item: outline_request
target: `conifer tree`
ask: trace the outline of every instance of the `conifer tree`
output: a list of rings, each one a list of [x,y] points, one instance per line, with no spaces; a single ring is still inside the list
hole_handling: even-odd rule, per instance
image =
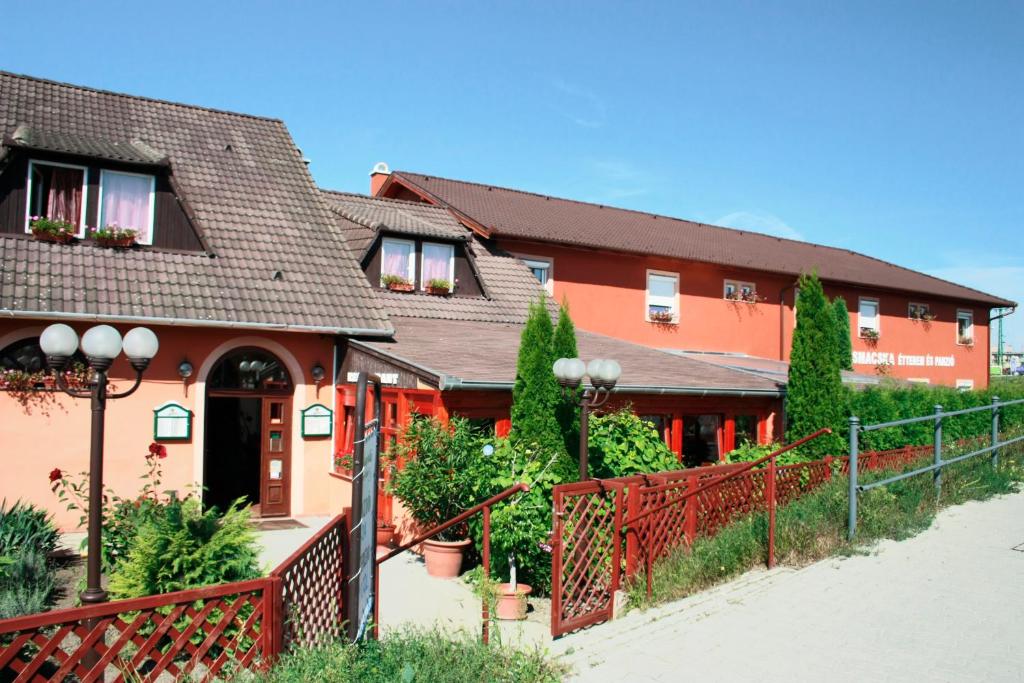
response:
[[[806,436],[824,427],[833,428],[833,434],[820,437],[800,450],[806,455],[815,456],[840,453],[843,445],[842,435],[845,425],[847,397],[842,383],[836,347],[837,339],[835,314],[825,295],[817,275],[812,273],[800,276],[797,306],[797,323],[793,338],[786,401],[787,426],[786,441],[791,442]]]
[[[837,297],[831,302],[835,318],[837,341],[837,350],[840,369],[849,371],[853,369],[852,360],[852,343],[849,313],[845,300],[841,297]]]
[[[565,445],[556,415],[561,399],[561,392],[553,372],[554,357],[552,353],[553,328],[550,316],[543,299],[530,305],[527,322],[521,335],[511,413],[512,430],[510,435],[516,440],[535,444],[564,453]]]
[[[561,393],[557,414],[557,418],[562,434],[566,450],[570,455],[578,450],[579,428],[579,411],[577,400],[581,390]],[[578,357],[578,352],[574,325],[569,314],[567,301],[563,300],[559,313],[558,323],[555,328],[552,344],[552,355],[553,359]]]

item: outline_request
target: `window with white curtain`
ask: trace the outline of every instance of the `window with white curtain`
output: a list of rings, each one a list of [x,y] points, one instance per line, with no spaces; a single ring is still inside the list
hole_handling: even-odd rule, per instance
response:
[[[149,175],[103,170],[101,174],[99,201],[100,206],[98,227],[103,228],[112,227],[135,230],[137,243],[144,244],[152,244],[155,203],[155,176]]]
[[[381,276],[390,275],[401,277],[408,283],[413,283],[415,279],[415,243],[411,241],[388,238],[383,238],[381,252]]]
[[[869,331],[876,334],[880,331],[879,310],[879,299],[861,297],[859,300],[859,319],[858,324],[860,332],[860,336],[865,336],[865,331]]]
[[[443,280],[454,286],[454,246],[450,244],[424,242],[422,250],[421,277],[421,289],[426,289],[431,280]]]

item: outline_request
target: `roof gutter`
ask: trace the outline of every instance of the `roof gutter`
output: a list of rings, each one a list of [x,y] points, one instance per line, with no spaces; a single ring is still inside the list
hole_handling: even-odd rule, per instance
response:
[[[255,323],[235,321],[189,319],[145,316],[127,316],[57,312],[26,311],[9,309],[0,309],[0,314],[12,318],[51,319],[114,323],[145,323],[159,325],[190,327],[210,327],[257,330],[330,334],[350,336],[393,337],[394,329],[383,330],[367,328],[335,327],[265,323]]]
[[[1016,312],[1018,306],[1019,305],[1015,304],[1009,307],[1003,307],[1001,313],[995,316],[990,316],[989,321],[990,323],[996,320],[1004,318]]]
[[[640,385],[618,385],[612,389],[612,393],[660,395],[706,397],[726,396],[739,398],[750,397],[762,397],[779,398],[785,395],[785,389],[731,389],[696,387],[675,387]],[[510,391],[513,387],[515,382],[503,381],[486,381],[468,380],[444,374],[439,381],[439,390],[444,391],[470,390],[485,391]]]

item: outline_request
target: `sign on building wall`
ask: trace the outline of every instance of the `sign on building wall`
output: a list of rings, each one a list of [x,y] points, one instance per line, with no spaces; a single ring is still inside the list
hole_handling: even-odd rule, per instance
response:
[[[173,402],[168,402],[154,409],[154,440],[187,440],[191,438],[192,426],[192,412],[180,404]]]
[[[380,378],[382,384],[387,385],[397,385],[399,377],[398,373],[378,373],[378,377]],[[347,381],[350,383],[355,383],[358,379],[359,371],[347,372]]]
[[[332,435],[333,431],[333,411],[329,408],[321,404],[314,404],[301,411],[302,429],[302,436],[307,437],[328,437]]]
[[[853,363],[857,365],[869,365],[873,366],[884,365],[903,367],[955,367],[955,356],[934,356],[930,354],[915,355],[911,354],[871,351],[853,351]]]

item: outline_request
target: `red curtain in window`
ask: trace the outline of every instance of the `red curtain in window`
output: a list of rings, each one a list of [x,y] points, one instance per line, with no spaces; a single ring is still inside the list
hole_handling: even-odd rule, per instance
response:
[[[61,220],[66,221],[79,228],[80,224],[82,201],[81,191],[83,178],[81,170],[60,168],[54,167],[51,171],[51,183],[47,206],[47,217],[53,220]]]

